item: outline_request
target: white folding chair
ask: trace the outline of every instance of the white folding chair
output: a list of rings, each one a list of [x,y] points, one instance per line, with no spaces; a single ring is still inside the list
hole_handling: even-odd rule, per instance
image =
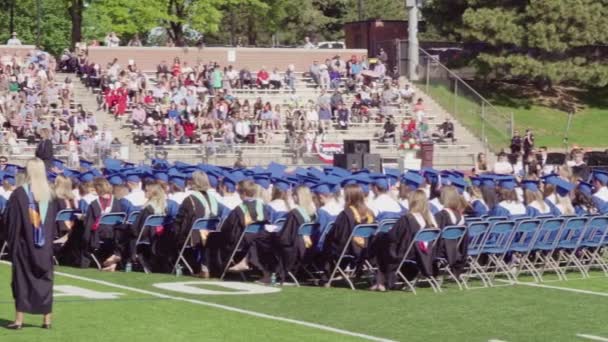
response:
[[[413,282],[408,280],[406,276],[401,271],[402,267],[407,263],[417,265],[417,260],[409,258],[409,255],[415,250],[417,243],[425,243],[429,253],[433,253],[436,243],[440,236],[441,232],[439,229],[430,228],[426,229],[420,229],[415,235],[408,247],[396,271],[397,276],[403,281],[414,294],[416,294],[415,284],[419,281],[427,281],[435,293],[436,292],[442,292],[441,288],[437,280],[431,275],[425,276],[424,279],[417,275]]]
[[[228,261],[220,278],[220,280],[223,280],[229,268],[233,265],[234,261],[234,257],[236,256],[236,253],[240,251],[241,245],[244,239],[247,234],[256,234],[260,232],[264,227],[265,223],[261,222],[256,222],[249,225],[244,229],[239,238],[235,247],[232,252],[230,257]]]
[[[156,227],[163,226],[165,219],[165,215],[151,215],[146,218],[137,238],[135,245],[135,258],[139,261],[143,268],[145,273],[151,273],[142,257],[140,261],[140,253],[136,252],[138,247],[144,245],[150,245],[150,241],[144,238],[144,233],[146,230],[153,229]]]
[[[207,231],[211,233],[217,232],[217,229],[221,226],[219,218],[199,218],[194,222],[178,255],[177,260],[173,268],[172,272],[175,273],[178,266],[181,261],[191,274],[193,274],[193,269],[189,264],[184,256],[185,249],[190,249],[194,247],[194,244],[192,240],[192,236],[193,232]]]
[[[100,217],[99,221],[99,225],[106,225],[115,227],[116,226],[124,223],[127,217],[126,213],[122,212],[116,213],[110,213],[104,214]],[[89,253],[89,254],[99,270],[102,270],[101,264],[95,255],[95,253],[99,248],[98,249]],[[100,246],[106,243],[102,240],[100,240]]]

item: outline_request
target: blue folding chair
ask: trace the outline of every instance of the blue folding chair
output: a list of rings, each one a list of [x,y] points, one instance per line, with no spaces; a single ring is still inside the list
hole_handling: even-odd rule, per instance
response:
[[[531,262],[530,257],[532,253],[534,244],[537,238],[541,221],[536,219],[530,219],[519,221],[516,226],[509,245],[506,252],[503,256],[504,259],[507,255],[507,253],[511,254],[513,264],[515,268],[512,274],[513,278],[516,282],[519,276],[524,270],[532,275],[536,282],[540,282],[540,278],[533,263]]]
[[[500,216],[490,216],[492,217],[487,217],[485,221],[489,222],[491,224],[495,222],[504,221],[510,220],[509,219],[508,217]]]
[[[128,217],[126,223],[131,225],[135,223],[140,215],[142,213],[139,211],[133,211]]]
[[[480,217],[474,217],[468,216],[470,217],[465,217],[465,224],[467,225],[474,222],[481,222],[485,220],[484,218]]]
[[[331,287],[331,284],[335,279],[336,274],[338,271],[349,285],[352,290],[355,290],[355,287],[350,279],[354,272],[354,270],[350,271],[341,267],[342,260],[347,258],[354,259],[354,257],[347,254],[348,249],[351,247],[351,243],[354,238],[359,238],[368,239],[375,233],[378,228],[377,224],[361,224],[354,227],[340,255],[337,260],[334,268],[332,272],[326,285],[327,287]]]
[[[150,241],[144,238],[144,233],[146,230],[153,229],[156,227],[163,226],[165,219],[165,215],[151,215],[146,218],[137,238],[135,245],[136,253],[135,259],[139,261],[143,268],[145,273],[150,273],[150,271],[144,260],[140,257],[140,253],[137,252],[137,248],[142,245],[150,245]]]
[[[192,240],[193,231],[199,233],[202,231],[206,231],[210,233],[217,232],[218,228],[221,226],[219,218],[198,218],[193,224],[189,231],[185,241],[179,252],[176,262],[172,270],[172,272],[177,274],[176,270],[181,261],[191,274],[193,274],[193,269],[189,264],[184,256],[185,249],[189,249],[194,247],[194,243]]]
[[[256,234],[263,230],[265,223],[261,222],[256,222],[250,224],[244,229],[239,238],[235,247],[232,252],[230,257],[228,261],[220,278],[220,280],[223,280],[228,270],[234,262],[234,258],[236,255],[236,253],[240,251],[242,242],[247,234]]]
[[[441,234],[440,229],[431,228],[426,229],[420,229],[415,235],[407,249],[405,254],[398,267],[396,273],[399,278],[404,281],[404,282],[413,293],[416,294],[415,285],[420,281],[425,281],[429,283],[434,292],[442,292],[441,288],[437,280],[431,275],[427,276],[422,279],[422,276],[418,275],[413,281],[409,281],[401,271],[402,267],[406,263],[417,265],[417,261],[414,259],[409,259],[409,254],[411,254],[418,243],[423,243],[427,244],[429,253],[433,253],[435,245]]]
[[[0,249],[0,259],[4,256],[10,254],[6,251],[8,251],[8,244],[5,240],[1,248]]]
[[[458,249],[459,249],[466,235],[467,229],[465,226],[445,226],[441,232],[440,239],[446,241],[455,241]],[[460,290],[463,290],[463,286],[468,289],[467,281],[461,281],[462,278],[455,275],[449,264],[446,259],[442,258],[438,258],[439,271],[446,271],[450,278],[454,280],[458,286]]]
[[[533,264],[537,273],[538,278],[542,283],[545,270],[549,270],[555,272],[559,279],[563,281],[563,273],[558,264],[553,257],[558,241],[558,236],[564,224],[565,219],[559,218],[551,218],[543,221],[539,229],[537,237],[532,249],[534,256]]]
[[[481,250],[485,241],[490,224],[487,222],[473,222],[467,226],[467,237],[469,241],[467,252],[467,256],[468,272],[464,275],[461,278],[467,288],[468,288],[467,282],[469,278],[475,276],[479,278],[485,287],[489,287],[489,278],[481,264],[479,262],[479,258],[481,254]]]
[[[396,219],[388,219],[381,221],[378,225],[378,230],[377,228],[376,234],[382,233],[386,233],[390,231],[394,226],[397,221]]]
[[[71,209],[63,209],[57,213],[55,221],[56,223],[60,223],[64,222],[73,221],[77,219],[77,214],[81,213],[80,212],[79,210]],[[54,241],[54,246],[59,246],[59,248],[63,247],[65,244],[65,242],[61,243],[55,243]],[[54,264],[59,265],[59,263],[55,255],[53,255]],[[0,251],[0,258],[2,254]]]
[[[313,231],[316,226],[316,223],[312,222],[308,223],[303,223],[298,229],[298,236],[311,238]],[[293,280],[296,285],[296,286],[300,287],[300,284],[297,278],[292,272],[288,270],[287,275]],[[308,274],[314,278],[314,275],[305,268],[303,268]]]
[[[601,268],[605,275],[608,276],[608,264],[602,256],[601,252],[604,247],[608,246],[608,217],[596,216],[591,218],[587,224],[587,229],[585,233],[585,237],[581,243],[582,250],[581,261],[586,267],[587,273],[588,273],[592,266]]]
[[[513,282],[515,281],[511,274],[509,267],[504,258],[505,255],[508,250],[509,244],[512,238],[516,223],[513,221],[495,221],[490,227],[486,235],[485,241],[481,250],[481,255],[485,255],[488,259],[487,263],[483,266],[485,273],[489,275],[490,286],[493,286],[493,281],[497,274],[502,274],[507,277],[508,280]]]
[[[317,250],[321,251],[323,247],[324,242],[327,235],[333,228],[334,222],[328,222],[325,227],[319,227],[320,231],[320,235],[319,239],[317,243]]]
[[[567,279],[566,273],[569,268],[576,268],[581,274],[584,279],[589,277],[585,266],[582,263],[577,254],[580,247],[585,236],[585,231],[587,227],[587,223],[588,219],[583,217],[574,217],[568,219],[565,223],[563,228],[560,233],[557,245],[557,263],[560,264],[565,263],[565,266],[562,266],[564,279]]]
[[[115,226],[123,224],[127,218],[127,214],[123,212],[119,212],[115,213],[111,213],[103,214],[99,219],[99,225]],[[101,264],[95,255],[96,250],[89,253],[89,254],[99,270],[102,270]],[[104,240],[100,240],[100,245],[106,244]]]

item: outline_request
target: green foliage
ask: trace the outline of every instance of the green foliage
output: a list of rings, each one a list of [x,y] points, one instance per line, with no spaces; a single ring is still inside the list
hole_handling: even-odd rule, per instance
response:
[[[556,83],[567,83],[581,86],[600,87],[608,85],[608,65],[602,57],[593,53],[589,47],[604,45],[608,42],[608,1],[604,0],[543,0],[529,1],[513,0],[507,1],[477,0],[442,1],[436,0],[430,2],[425,10],[426,18],[445,35],[461,39],[465,42],[481,42],[489,46],[477,59],[477,66],[484,76],[520,78],[538,82],[544,86]]]

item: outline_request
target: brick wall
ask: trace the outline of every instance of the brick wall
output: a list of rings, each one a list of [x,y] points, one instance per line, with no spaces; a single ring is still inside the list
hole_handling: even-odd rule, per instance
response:
[[[323,61],[336,55],[340,55],[343,60],[349,59],[353,55],[367,55],[367,51],[362,49],[310,49],[266,48],[231,48],[209,47],[199,49],[195,47],[185,48],[155,47],[120,47],[116,48],[102,47],[89,47],[89,59],[104,66],[115,58],[118,58],[120,64],[126,66],[130,59],[134,60],[139,69],[146,71],[155,71],[157,63],[165,59],[170,66],[175,57],[179,57],[182,62],[186,61],[191,65],[201,61],[205,63],[212,61],[218,62],[221,66],[232,65],[238,68],[249,67],[253,72],[263,67],[270,69],[277,67],[283,72],[289,64],[295,64],[295,71],[307,71],[313,60]],[[234,61],[228,61],[229,54],[234,57]]]
[[[33,50],[35,50],[35,46],[33,45],[10,46],[8,45],[0,45],[0,55],[4,55],[8,54],[11,55],[15,55],[15,54],[20,57],[24,57],[25,56]]]

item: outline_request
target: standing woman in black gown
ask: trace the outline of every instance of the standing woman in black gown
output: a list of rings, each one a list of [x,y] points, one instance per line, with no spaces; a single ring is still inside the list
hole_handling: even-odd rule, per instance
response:
[[[9,227],[9,244],[12,263],[12,289],[16,310],[15,321],[7,327],[11,329],[21,329],[23,323],[24,313],[44,315],[42,328],[50,329],[53,298],[52,294],[53,282],[53,239],[56,228],[55,219],[57,210],[52,191],[47,181],[45,166],[42,160],[35,158],[26,164],[27,180],[25,184],[15,190],[9,200],[5,224]]]
[[[40,129],[39,133],[41,137],[41,140],[37,146],[35,153],[35,157],[38,158],[44,162],[46,169],[52,169],[52,162],[54,158],[53,143],[51,139],[50,140],[51,135],[51,131],[49,127],[45,126]]]

